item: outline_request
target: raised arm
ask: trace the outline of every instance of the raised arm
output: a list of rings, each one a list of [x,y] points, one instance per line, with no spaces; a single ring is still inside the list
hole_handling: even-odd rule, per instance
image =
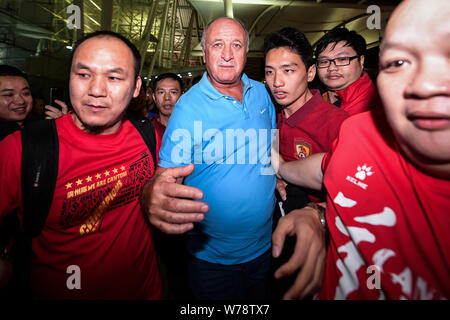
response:
[[[278,173],[282,178],[291,183],[300,186],[305,187],[316,190],[321,190],[323,181],[323,174],[321,166],[324,155],[324,153],[318,153],[310,156],[306,158],[295,161],[287,162],[280,162]]]
[[[296,185],[316,190],[321,190],[323,182],[322,161],[325,153],[319,153],[313,154],[306,158],[295,161],[285,162],[279,153],[279,146],[278,133],[272,142],[271,155],[271,163],[274,170],[278,177]]]

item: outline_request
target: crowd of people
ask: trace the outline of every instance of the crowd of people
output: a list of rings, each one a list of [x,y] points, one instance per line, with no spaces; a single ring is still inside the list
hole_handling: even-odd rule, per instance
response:
[[[30,297],[36,299],[177,299],[214,300],[323,299],[448,299],[450,295],[450,218],[447,209],[450,205],[450,70],[448,38],[450,30],[450,9],[445,0],[404,0],[391,15],[380,48],[377,86],[364,70],[366,43],[362,36],[343,27],[330,30],[317,43],[315,51],[302,31],[288,27],[269,34],[264,41],[264,69],[266,86],[243,73],[249,48],[249,34],[238,19],[223,17],[211,21],[204,29],[201,44],[206,71],[200,81],[185,92],[182,79],[174,73],[159,74],[148,88],[139,75],[141,57],[135,46],[124,36],[110,31],[97,31],[82,38],[73,48],[69,79],[69,101],[56,100],[53,105],[34,102],[26,74],[13,66],[0,65],[0,288],[3,297]],[[310,86],[317,76],[324,87],[321,91]]]

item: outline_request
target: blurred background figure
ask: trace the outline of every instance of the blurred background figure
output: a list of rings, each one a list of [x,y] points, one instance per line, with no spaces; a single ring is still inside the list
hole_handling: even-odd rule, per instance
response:
[[[24,73],[17,68],[7,65],[0,65],[0,140],[9,134],[21,128],[31,111],[33,104],[33,99],[27,77]]]
[[[31,111],[29,115],[30,118],[35,119],[44,119],[45,117],[44,113],[45,103],[45,99],[42,94],[38,93],[34,93],[32,94],[33,98],[33,106]]]
[[[156,77],[153,83],[153,89],[154,91],[152,95],[158,111],[158,113],[152,120],[153,125],[154,125],[158,135],[162,138],[173,109],[176,103],[180,97],[183,91],[183,83],[180,77],[173,73],[165,73]]]
[[[148,113],[148,117],[151,118],[155,117],[158,113],[158,110],[155,103],[153,93],[153,89],[150,87],[146,87],[145,82],[143,82],[143,86],[145,87],[145,95],[147,106]]]

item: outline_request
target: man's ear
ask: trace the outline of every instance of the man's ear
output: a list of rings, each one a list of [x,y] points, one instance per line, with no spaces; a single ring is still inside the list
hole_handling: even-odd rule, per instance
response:
[[[316,66],[317,65],[313,64],[309,67],[307,74],[307,80],[308,82],[312,82],[314,80],[316,73]]]
[[[140,91],[142,83],[142,80],[140,76],[138,76],[136,80],[136,84],[135,89],[133,93],[133,98],[137,98],[135,97],[139,96]]]
[[[205,56],[206,56],[204,48],[202,46],[202,52],[203,56],[202,57],[203,63],[205,63],[206,65]]]
[[[364,69],[364,63],[365,59],[364,55],[361,55],[359,60],[360,62],[361,68]]]

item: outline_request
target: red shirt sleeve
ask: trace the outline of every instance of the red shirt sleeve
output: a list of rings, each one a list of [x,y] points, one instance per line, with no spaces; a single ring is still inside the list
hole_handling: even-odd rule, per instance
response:
[[[329,152],[325,153],[325,154],[322,161],[322,171],[324,174],[327,168],[333,153],[336,148],[336,147],[338,143],[338,138],[336,138],[333,142],[331,148]]]
[[[21,178],[21,156],[22,152],[21,135],[20,131],[14,132],[16,133],[11,134],[1,141],[0,142],[0,219],[2,219],[7,215],[13,212],[18,208],[22,209]]]

